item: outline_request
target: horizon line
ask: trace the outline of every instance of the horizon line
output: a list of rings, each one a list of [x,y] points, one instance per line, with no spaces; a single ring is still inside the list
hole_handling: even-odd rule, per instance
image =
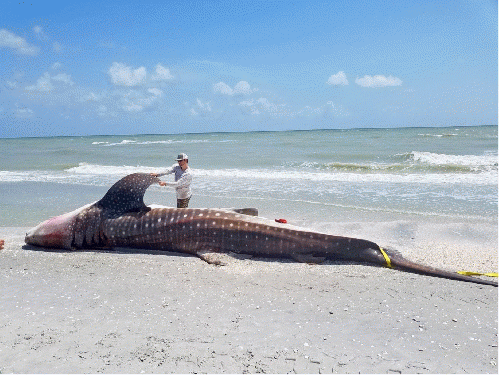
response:
[[[42,138],[58,138],[81,137],[96,137],[135,136],[172,136],[187,135],[210,134],[229,134],[272,133],[295,132],[327,131],[345,131],[382,130],[405,129],[437,129],[475,127],[479,127],[498,126],[498,124],[482,124],[480,125],[462,125],[440,126],[407,126],[379,128],[373,127],[332,128],[302,129],[272,130],[262,130],[240,131],[224,131],[202,132],[169,133],[146,133],[124,134],[86,134],[64,135],[42,136],[12,137],[0,137],[0,139],[19,139]]]

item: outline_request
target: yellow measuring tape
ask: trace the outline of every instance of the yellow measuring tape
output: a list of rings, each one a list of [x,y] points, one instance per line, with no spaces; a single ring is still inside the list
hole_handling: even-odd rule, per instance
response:
[[[498,277],[498,273],[483,273],[468,271],[457,271],[458,274],[469,276],[485,276],[494,277]]]
[[[386,262],[386,266],[389,268],[393,268],[392,264],[391,266],[391,261],[390,259],[384,250],[380,247],[379,248]]]
[[[483,273],[468,271],[457,271],[458,274],[469,276],[483,276],[494,277],[498,277],[498,273]],[[386,262],[386,267],[391,268],[393,268],[391,261],[389,257],[383,248],[379,247],[380,251],[382,254]]]

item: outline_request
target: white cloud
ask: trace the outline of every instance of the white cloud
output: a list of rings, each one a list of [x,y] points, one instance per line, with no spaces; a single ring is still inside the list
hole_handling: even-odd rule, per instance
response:
[[[324,105],[317,107],[306,106],[299,111],[291,112],[287,115],[292,118],[302,118],[306,119],[323,118],[335,118],[346,117],[350,116],[349,112],[342,106],[331,101],[329,101]]]
[[[332,85],[348,85],[349,83],[344,72],[343,71],[339,71],[336,75],[331,75],[328,80],[327,83],[327,84]]]
[[[244,111],[253,115],[267,114],[276,117],[282,117],[292,115],[286,109],[286,104],[276,104],[261,96],[258,100],[251,99],[242,101],[237,104],[244,110]]]
[[[25,89],[29,91],[48,92],[52,91],[57,87],[54,85],[54,81],[57,82],[72,86],[74,83],[71,78],[71,76],[65,73],[60,73],[51,77],[47,71],[44,75],[40,77],[35,85],[27,86]]]
[[[144,106],[134,103],[127,103],[123,108],[128,111],[131,112],[139,112],[143,110]]]
[[[240,81],[235,85],[234,90],[229,86],[223,82],[216,83],[213,87],[215,93],[219,92],[218,93],[231,96],[234,95],[248,95],[254,92],[258,91],[258,89],[252,89],[249,83],[245,81]]]
[[[147,96],[146,92],[142,90],[138,90],[132,89],[128,93],[124,94],[119,92],[114,93],[122,98],[120,100],[122,109],[129,112],[139,112],[145,110],[154,110],[156,104],[160,99],[162,91],[154,88],[146,90],[153,96]],[[157,93],[158,95],[154,94]]]
[[[102,95],[99,95],[92,92],[91,92],[83,98],[86,101],[90,101],[94,102],[99,101],[102,99]]]
[[[53,90],[54,88],[50,75],[46,72],[45,74],[38,79],[36,84],[35,85],[27,86],[25,90],[32,91],[45,92],[49,92]]]
[[[50,67],[55,70],[61,68],[62,66],[62,64],[58,62],[56,62]]]
[[[207,112],[211,112],[212,110],[211,106],[210,106],[209,102],[205,103],[202,103],[200,99],[197,98],[197,103],[199,108],[204,111]]]
[[[59,81],[68,84],[72,86],[75,83],[71,80],[71,76],[65,73],[60,73],[56,75],[51,77],[52,80]]]
[[[261,97],[254,103],[259,105],[261,111],[266,112],[275,117],[289,117],[293,115],[289,110],[286,104],[276,104],[270,101],[266,98]]]
[[[254,89],[252,90],[249,83],[245,81],[239,81],[234,88],[233,93],[236,94],[248,95],[254,92],[255,91],[257,91],[257,89]]]
[[[215,93],[219,92],[222,94],[228,95],[232,95],[233,94],[233,90],[226,84],[224,82],[220,82],[214,85],[214,91]]]
[[[155,81],[160,80],[170,80],[174,78],[174,76],[170,73],[169,69],[164,67],[159,64],[157,64],[156,67],[156,74],[155,74],[150,78]]]
[[[296,111],[296,116],[302,117],[306,117],[319,115],[323,113],[324,111],[324,109],[319,107],[320,108],[313,108],[309,106],[305,106],[304,108],[297,112]]]
[[[39,48],[28,43],[27,43],[25,39],[14,34],[10,32],[5,29],[0,29],[0,47],[12,48],[18,53],[28,55],[35,55],[39,52]]]
[[[278,107],[273,103],[269,102],[267,98],[259,98],[257,101],[257,103],[261,104],[261,106],[265,109],[270,112],[276,112],[276,111]]]
[[[328,101],[326,106],[325,107],[325,111],[330,114],[336,117],[340,117],[349,116],[349,112],[344,109],[341,105],[336,104],[332,101]]]
[[[149,76],[145,67],[141,67],[134,69],[122,63],[114,62],[108,72],[111,78],[112,83],[116,85],[129,87],[143,85],[152,81],[159,81],[170,80],[174,78],[169,69],[164,67],[160,64],[156,65],[154,74],[150,75]]]
[[[134,86],[139,85],[145,83],[146,77],[147,72],[145,67],[141,67],[134,70],[130,67],[126,66],[125,64],[114,62],[108,72],[111,77],[112,83],[116,85],[127,86]]]
[[[123,112],[129,115],[144,112],[153,112],[159,109],[165,99],[163,90],[156,87],[147,87],[147,81],[145,85],[132,88],[118,87],[112,91],[94,92],[90,91],[80,97],[80,102],[85,102],[91,104],[94,109],[99,116],[116,116]]]
[[[257,108],[256,103],[258,103],[251,99],[249,100],[243,101],[239,103],[239,106],[246,107],[247,107],[252,115],[257,115],[261,114],[260,110]]]
[[[382,75],[377,75],[373,77],[369,76],[370,75],[366,75],[362,78],[356,78],[355,83],[363,87],[377,87],[396,86],[400,86],[403,82],[398,78],[391,76],[386,77]]]
[[[33,110],[29,109],[31,108],[23,107],[25,108],[17,108],[15,113],[17,118],[29,118],[33,116],[34,114]]]
[[[243,101],[239,103],[239,105],[249,107],[254,105],[254,101],[252,98],[251,100]]]
[[[37,39],[43,41],[47,41],[48,39],[47,35],[44,32],[41,26],[36,25],[36,26],[33,27],[33,31]]]
[[[196,100],[197,105],[193,108],[190,109],[190,114],[194,116],[201,115],[201,116],[205,116],[209,115],[212,111],[212,108],[209,102],[203,103],[198,97]]]
[[[156,96],[161,96],[163,92],[162,90],[155,88],[149,88],[147,91],[152,94]]]

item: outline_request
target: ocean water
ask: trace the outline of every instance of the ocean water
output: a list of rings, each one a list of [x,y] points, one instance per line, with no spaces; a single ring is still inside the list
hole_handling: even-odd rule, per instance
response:
[[[189,207],[257,207],[261,215],[270,218],[285,218],[292,222],[344,222],[404,220],[488,222],[497,224],[498,206],[498,149],[497,126],[474,127],[367,129],[165,135],[104,136],[0,139],[0,226],[31,226],[51,216],[60,214],[101,198],[112,184],[129,173],[150,172],[172,165],[177,154],[183,151],[190,156],[189,163],[194,173],[193,188],[194,194]],[[174,190],[153,185],[145,195],[145,204],[175,205]]]

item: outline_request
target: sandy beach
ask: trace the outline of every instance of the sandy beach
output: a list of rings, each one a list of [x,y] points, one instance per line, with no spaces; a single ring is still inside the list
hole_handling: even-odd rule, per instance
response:
[[[95,251],[72,252],[43,250],[24,246],[24,234],[28,228],[0,228],[0,238],[5,239],[5,247],[0,253],[1,282],[0,327],[0,373],[381,373],[497,373],[497,288],[423,276],[377,267],[331,262],[319,265],[302,264],[291,261],[225,256],[225,267],[211,266],[197,258],[180,254],[117,249],[113,252]],[[492,224],[473,228],[467,225],[419,225],[395,223],[342,223],[335,225],[344,235],[360,236],[396,246],[409,258],[448,269],[485,270],[490,272],[497,269],[497,229]]]

